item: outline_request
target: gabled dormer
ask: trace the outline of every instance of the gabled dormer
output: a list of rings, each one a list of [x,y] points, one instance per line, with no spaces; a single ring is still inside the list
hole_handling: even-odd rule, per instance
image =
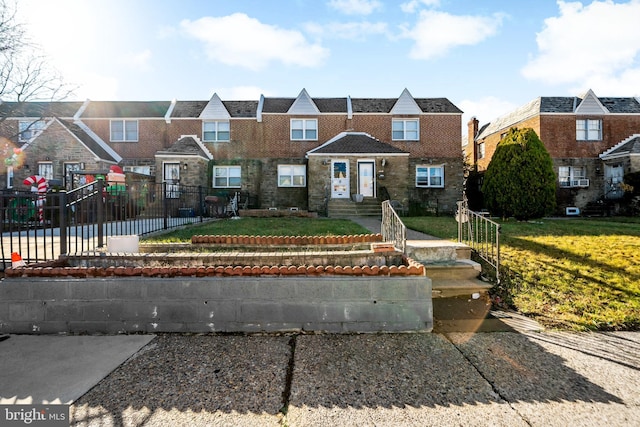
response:
[[[418,116],[422,111],[408,90],[405,88],[393,107],[390,112],[392,115],[413,116],[417,116],[414,118],[393,118],[392,123],[392,140],[397,141],[417,141],[421,138],[419,133],[420,125]]]
[[[396,102],[390,112],[393,115],[416,115],[421,113],[422,111],[409,91],[405,88]]]
[[[202,142],[230,142],[230,118],[231,116],[218,95],[215,93],[200,114],[199,117],[202,121]]]
[[[582,101],[576,106],[575,110],[575,114],[582,114],[595,115],[606,114],[610,112],[600,101],[593,91],[590,88],[582,97]]]
[[[214,93],[210,100],[200,114],[198,118],[205,120],[229,120],[230,115],[217,93]]]
[[[288,114],[295,115],[315,115],[320,114],[320,111],[305,89],[303,88],[300,93],[287,112]]]

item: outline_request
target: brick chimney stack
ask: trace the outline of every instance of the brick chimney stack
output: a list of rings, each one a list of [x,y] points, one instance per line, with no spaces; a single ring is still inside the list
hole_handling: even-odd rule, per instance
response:
[[[477,135],[479,127],[479,123],[478,119],[474,116],[469,120],[468,125],[468,141],[469,147],[473,147],[473,164],[476,164],[478,159],[477,148],[475,144],[475,138]]]

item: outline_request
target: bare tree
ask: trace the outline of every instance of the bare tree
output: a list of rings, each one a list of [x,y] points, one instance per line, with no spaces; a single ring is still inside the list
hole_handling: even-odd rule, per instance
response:
[[[23,24],[18,21],[17,14],[17,2],[10,0],[0,0],[0,100],[15,103],[18,109],[22,103],[32,101],[59,101],[64,99],[72,92],[72,88],[64,82],[61,75],[48,63],[47,58],[37,53],[39,47],[30,42]],[[0,119],[7,117],[5,112]]]

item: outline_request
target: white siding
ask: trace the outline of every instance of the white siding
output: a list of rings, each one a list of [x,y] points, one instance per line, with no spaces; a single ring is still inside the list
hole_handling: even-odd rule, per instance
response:
[[[214,93],[214,94],[206,106],[201,113],[199,117],[200,119],[211,120],[227,120],[231,117],[218,95]]]
[[[420,114],[421,110],[408,90],[404,89],[402,93],[396,102],[391,110],[391,114],[405,115],[409,115]]]

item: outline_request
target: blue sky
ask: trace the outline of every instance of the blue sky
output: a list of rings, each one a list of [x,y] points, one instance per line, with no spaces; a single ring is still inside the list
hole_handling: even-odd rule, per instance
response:
[[[487,0],[93,0],[20,0],[17,8],[31,38],[70,84],[79,86],[71,100],[207,100],[216,92],[224,100],[257,99],[259,95],[295,97],[304,87],[312,97],[398,97],[406,87],[414,97],[446,97],[464,111],[463,124],[473,115],[483,124],[539,96],[575,96],[591,88],[599,96],[640,96],[640,0],[615,1]]]

